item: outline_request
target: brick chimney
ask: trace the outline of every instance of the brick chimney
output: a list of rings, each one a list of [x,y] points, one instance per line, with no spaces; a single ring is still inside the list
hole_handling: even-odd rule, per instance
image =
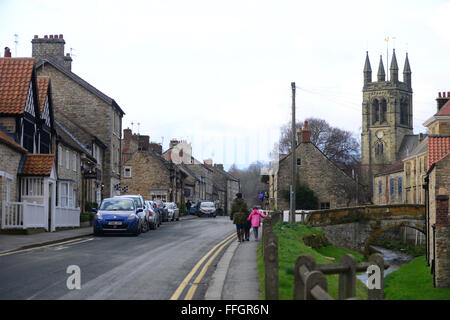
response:
[[[223,164],[214,164],[214,168],[215,167],[221,170],[224,170],[224,168]]]
[[[66,69],[71,71],[71,65],[72,59],[69,54],[65,56],[64,51],[65,41],[62,34],[57,35],[46,35],[42,38],[39,38],[38,35],[35,35],[31,42],[32,42],[32,57],[37,58],[41,58],[50,57],[52,58]]]
[[[208,167],[212,167],[213,166],[213,162],[212,159],[208,159],[204,160],[204,165]]]
[[[4,57],[7,58],[11,58],[11,52],[9,47],[5,47],[4,53]]]
[[[305,121],[304,124],[301,137],[302,137],[301,141],[304,142],[310,142],[310,132],[308,124],[308,121]]]
[[[447,96],[445,92],[439,92],[438,94],[438,98],[436,99],[437,103],[437,109],[438,113],[439,111],[450,99],[450,92],[447,92]]]
[[[175,146],[181,142],[175,139],[171,139],[169,144],[169,148],[171,148]]]

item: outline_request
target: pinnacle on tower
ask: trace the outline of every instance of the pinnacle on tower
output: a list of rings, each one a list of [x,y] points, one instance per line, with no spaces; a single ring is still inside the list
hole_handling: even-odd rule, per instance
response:
[[[406,57],[403,72],[403,82],[407,84],[410,88],[411,86],[411,71],[408,57],[408,53],[406,53]]]
[[[382,55],[380,55],[380,61],[378,71],[377,78],[378,82],[382,82],[385,81],[385,74],[384,67],[382,59]]]
[[[395,49],[393,49],[393,54],[391,62],[390,71],[390,81],[394,82],[398,82],[398,66],[395,53]]]
[[[372,82],[372,72],[369,57],[368,58],[368,53],[366,50],[366,58],[363,72],[364,76],[364,84],[366,84]]]

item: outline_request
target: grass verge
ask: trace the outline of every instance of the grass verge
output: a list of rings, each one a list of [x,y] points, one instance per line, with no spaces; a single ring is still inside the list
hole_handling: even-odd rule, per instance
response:
[[[278,238],[279,246],[278,254],[279,264],[279,300],[291,300],[293,296],[294,266],[296,258],[302,254],[310,254],[315,260],[316,264],[323,264],[334,263],[325,257],[335,257],[337,262],[341,256],[348,253],[353,254],[357,261],[364,261],[364,256],[356,252],[347,249],[330,246],[324,247],[316,251],[304,244],[302,237],[313,234],[322,234],[322,230],[306,226],[296,223],[278,223],[272,228]],[[264,294],[264,265],[262,255],[262,242],[258,247],[258,272],[260,279],[262,296],[261,299],[265,299]],[[338,275],[328,275],[327,277],[329,294],[336,299],[338,298]],[[357,278],[356,285],[356,295],[358,299],[367,300],[367,287]]]
[[[384,282],[385,300],[450,300],[450,288],[433,288],[433,277],[427,264],[424,256],[417,257],[407,264],[402,265],[399,269],[387,275]]]

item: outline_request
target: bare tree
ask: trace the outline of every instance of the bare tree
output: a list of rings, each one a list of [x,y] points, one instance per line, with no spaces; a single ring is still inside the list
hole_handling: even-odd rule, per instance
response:
[[[329,125],[325,120],[316,118],[307,118],[311,134],[311,142],[315,144],[328,158],[338,164],[345,165],[347,166],[360,161],[360,145],[358,140],[354,136],[352,132],[343,130]],[[290,150],[290,144],[291,131],[290,122],[281,127],[281,135],[279,143],[279,153],[288,153]],[[296,128],[302,128],[304,121],[296,122]]]

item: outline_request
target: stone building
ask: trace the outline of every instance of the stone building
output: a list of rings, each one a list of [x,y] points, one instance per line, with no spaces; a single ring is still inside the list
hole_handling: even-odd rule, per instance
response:
[[[425,178],[425,196],[427,209],[426,214],[427,242],[427,259],[433,273],[434,283],[435,287],[450,287],[450,238],[448,198],[450,190],[450,92],[446,98],[445,93],[443,95],[439,94],[437,101],[437,113],[425,122],[424,126],[428,127],[428,169]]]
[[[403,179],[404,181],[404,203],[419,204],[425,204],[425,191],[423,188],[424,181],[428,167],[428,137],[425,135],[419,134],[419,143],[403,161],[404,165]]]
[[[172,162],[167,161],[158,153],[153,150],[149,141],[149,136],[141,136],[137,140],[130,129],[125,129],[123,142],[124,148],[122,156],[123,163],[122,190],[122,194],[141,194],[147,200],[161,199],[162,201],[185,203],[184,190],[184,183],[187,174],[179,168]]]
[[[213,173],[214,173],[213,169],[205,165],[194,160],[192,164],[185,164],[186,167],[196,174],[200,178],[201,182],[200,195],[199,193],[200,199],[198,200],[215,200],[213,196],[214,188],[214,180]]]
[[[71,207],[60,205],[61,193],[55,163],[55,148],[56,140],[50,79],[46,77],[37,77],[34,58],[11,58],[10,51],[6,48],[4,58],[0,58],[0,126],[2,145],[0,164],[1,180],[0,185],[2,206],[1,217],[1,229],[44,229],[48,231],[54,231],[57,227],[79,226],[80,210],[73,201]],[[69,196],[67,191],[64,195],[66,201]]]
[[[223,199],[219,199],[220,207],[223,211],[225,215],[231,215],[231,208],[232,202],[235,197],[236,193],[240,192],[240,181],[232,175],[224,170],[223,164],[214,164],[213,169],[214,184],[223,191]]]
[[[401,159],[386,167],[383,171],[379,173],[374,176],[374,183],[372,200],[374,204],[380,205],[395,204],[400,204],[404,202],[404,195],[403,160]]]
[[[403,71],[403,82],[399,81],[399,70],[394,48],[388,78],[386,76],[382,59],[380,59],[376,82],[372,82],[372,72],[369,57],[367,52],[363,73],[364,77],[362,113],[361,154],[362,182],[369,187],[369,193],[373,195],[373,176],[381,172],[390,165],[406,156],[407,150],[411,151],[418,142],[418,135],[413,135],[413,108],[411,80],[411,72],[408,55],[406,55]]]
[[[191,170],[183,163],[177,165],[179,169],[185,173],[186,177],[184,181],[184,196],[186,203],[189,199],[193,204],[199,200],[203,199],[201,196],[201,191],[205,189],[201,177],[196,174]]]
[[[64,48],[65,42],[62,35],[51,35],[40,38],[36,35],[32,41],[32,54],[36,61],[36,67],[38,75],[44,75],[50,77],[52,84],[52,95],[55,118],[85,146],[90,150],[91,154],[103,168],[102,179],[100,186],[102,198],[121,193],[117,188],[120,183],[121,163],[121,139],[123,111],[115,100],[106,95],[71,71],[72,58],[68,54],[64,56]],[[97,151],[98,147],[102,150]]]
[[[322,209],[329,209],[352,206],[357,204],[359,196],[362,191],[362,186],[330,160],[310,141],[310,131],[306,120],[295,150],[297,179],[297,183],[308,186],[314,193],[318,200],[318,206]],[[270,176],[270,196],[276,196],[273,200],[269,199],[275,206],[279,210],[289,210],[289,201],[283,198],[283,191],[289,191],[291,180],[292,152],[280,159],[277,165],[277,170],[271,172]]]

